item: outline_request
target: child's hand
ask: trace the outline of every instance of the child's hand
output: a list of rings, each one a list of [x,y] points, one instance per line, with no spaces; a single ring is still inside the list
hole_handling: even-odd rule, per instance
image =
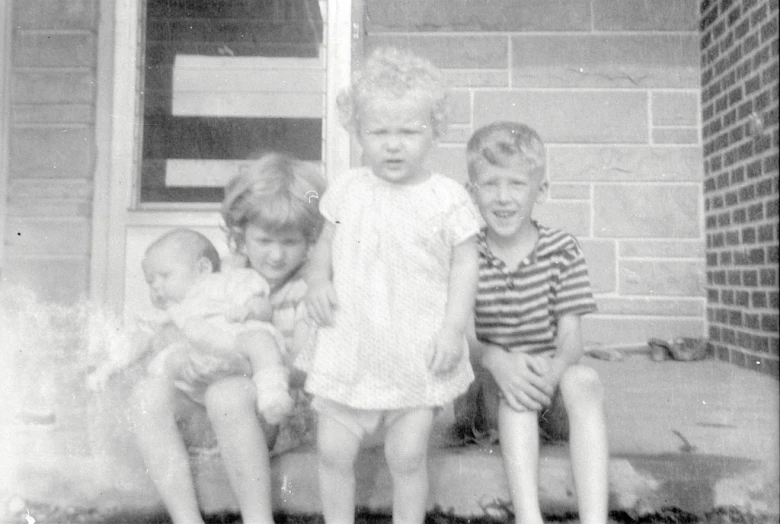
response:
[[[544,378],[549,372],[549,362],[545,357],[529,355],[524,353],[509,353],[498,347],[494,347],[482,362],[486,368],[490,371],[509,406],[516,411],[539,411],[550,405],[555,388]]]
[[[267,296],[254,296],[246,302],[245,306],[249,311],[248,316],[241,320],[251,319],[261,321],[271,321],[273,314],[273,309],[270,301]]]
[[[550,371],[550,359],[546,357],[539,355],[525,355],[525,360],[527,364],[529,369],[541,377],[545,377]]]
[[[319,325],[331,325],[333,318],[333,312],[338,306],[336,292],[332,282],[329,280],[320,280],[309,284],[309,288],[306,297],[306,306],[309,314],[314,321]]]
[[[565,361],[559,358],[551,358],[537,357],[540,358],[544,358],[545,366],[543,370],[540,374],[545,381],[553,390],[557,389],[560,380],[568,365]]]
[[[463,357],[464,341],[464,332],[450,326],[443,326],[436,335],[433,342],[434,345],[432,358],[428,366],[434,374],[441,375],[447,374],[457,367]]]

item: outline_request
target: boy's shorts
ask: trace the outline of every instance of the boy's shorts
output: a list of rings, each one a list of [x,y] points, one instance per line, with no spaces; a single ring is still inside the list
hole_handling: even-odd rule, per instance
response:
[[[321,416],[325,416],[342,424],[361,441],[368,436],[374,435],[380,429],[388,429],[403,416],[420,408],[413,408],[378,410],[353,408],[343,404],[320,397],[315,397],[311,404],[313,409]]]
[[[491,430],[498,430],[498,407],[501,402],[505,402],[499,388],[490,372],[478,365],[474,365],[475,379],[467,392],[456,400],[455,407],[456,429],[458,433],[469,431],[476,434],[484,434]],[[550,406],[539,413],[539,430],[541,439],[548,442],[567,441],[569,436],[569,429],[568,416],[559,389],[556,389]]]

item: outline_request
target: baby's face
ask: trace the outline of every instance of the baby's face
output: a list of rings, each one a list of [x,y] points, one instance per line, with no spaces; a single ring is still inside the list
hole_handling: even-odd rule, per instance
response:
[[[151,301],[156,308],[167,309],[170,305],[181,302],[191,288],[202,277],[202,273],[196,260],[170,245],[163,244],[155,247],[149,251],[143,261],[142,266],[146,281],[149,286]]]

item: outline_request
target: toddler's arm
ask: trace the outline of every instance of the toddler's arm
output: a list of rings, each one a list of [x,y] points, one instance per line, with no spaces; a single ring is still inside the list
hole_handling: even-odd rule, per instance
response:
[[[476,297],[478,274],[478,254],[476,240],[473,236],[456,245],[453,249],[450,271],[447,304],[443,323],[434,340],[434,350],[429,366],[434,373],[443,374],[448,372],[455,368],[463,356],[462,351],[463,338],[471,318]]]
[[[332,281],[332,246],[335,229],[335,224],[326,222],[319,238],[313,249],[310,261],[310,270],[307,276],[308,291],[306,298],[306,304],[310,315],[318,324],[329,325],[332,321],[333,310],[337,307],[337,297]]]

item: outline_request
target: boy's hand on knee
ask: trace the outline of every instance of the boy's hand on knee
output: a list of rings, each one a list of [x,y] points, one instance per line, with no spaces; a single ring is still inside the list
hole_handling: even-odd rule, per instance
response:
[[[529,369],[541,377],[547,376],[550,371],[550,360],[549,358],[537,355],[526,355],[526,361]]]
[[[333,312],[338,306],[336,292],[332,282],[329,280],[321,280],[309,284],[309,289],[306,298],[306,304],[307,310],[311,318],[319,325],[331,325],[333,318]]]
[[[491,357],[485,362],[487,369],[491,372],[508,405],[516,411],[539,411],[550,405],[554,390],[537,371],[544,371],[547,365],[541,357],[519,353],[510,353],[499,348],[491,352]]]
[[[457,367],[463,357],[463,349],[464,333],[455,328],[447,326],[443,326],[436,335],[433,342],[433,352],[429,367],[434,374],[441,375],[447,374]]]

